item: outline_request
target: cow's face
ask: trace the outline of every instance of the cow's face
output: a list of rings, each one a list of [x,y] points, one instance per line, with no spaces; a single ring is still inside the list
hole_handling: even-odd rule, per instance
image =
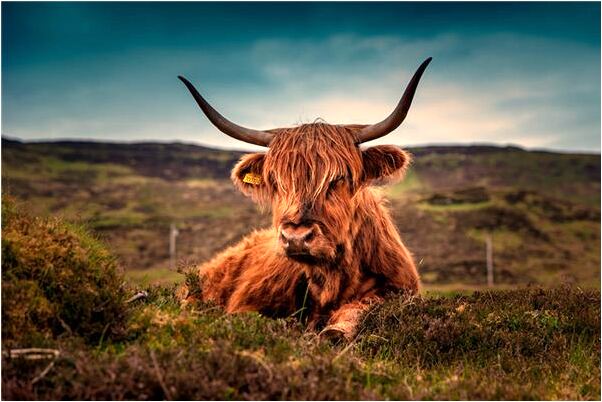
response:
[[[334,262],[350,248],[354,225],[360,224],[354,217],[361,198],[355,196],[367,185],[374,182],[401,177],[410,160],[408,154],[394,146],[377,146],[362,150],[357,146],[355,134],[359,128],[355,126],[335,126],[322,123],[313,123],[289,129],[277,130],[268,152],[245,155],[232,172],[232,180],[242,192],[262,204],[272,205],[273,224],[278,236],[278,246],[284,254],[295,260],[311,264]]]
[[[296,260],[313,264],[334,261],[352,247],[354,227],[361,224],[354,216],[362,204],[362,197],[358,195],[366,185],[379,180],[401,177],[409,161],[408,155],[396,147],[388,146],[376,146],[362,151],[355,145],[382,137],[396,129],[404,120],[409,110],[420,79],[432,58],[428,58],[418,68],[406,88],[401,99],[391,114],[379,123],[363,126],[335,126],[322,123],[307,124],[295,128],[264,131],[246,128],[228,120],[213,108],[187,79],[179,77],[186,86],[202,111],[219,130],[232,137],[248,143],[269,147],[266,154],[251,154],[244,157],[233,170],[232,179],[242,192],[260,202],[272,205],[274,226],[278,232],[278,243],[283,253]]]

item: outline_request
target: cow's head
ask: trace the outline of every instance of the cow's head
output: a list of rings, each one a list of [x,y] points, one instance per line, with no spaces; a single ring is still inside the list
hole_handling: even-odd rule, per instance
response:
[[[232,171],[232,179],[237,187],[246,195],[263,204],[271,205],[273,214],[273,224],[278,233],[278,242],[282,252],[295,260],[312,264],[334,261],[342,256],[349,247],[355,222],[354,217],[362,201],[359,192],[369,184],[401,178],[410,160],[409,154],[394,146],[376,146],[362,150],[358,144],[384,136],[397,128],[403,121],[409,109],[420,78],[431,59],[429,57],[417,70],[393,113],[381,122],[370,126],[354,125],[331,125],[321,122],[289,128],[261,131],[241,127],[227,120],[211,107],[186,79],[178,77],[185,83],[200,107],[212,123],[227,135],[249,143],[268,147],[268,152],[245,155]]]

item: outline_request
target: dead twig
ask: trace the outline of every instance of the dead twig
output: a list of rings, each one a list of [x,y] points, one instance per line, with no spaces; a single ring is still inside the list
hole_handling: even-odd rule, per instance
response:
[[[215,306],[213,307],[209,307],[204,309],[198,310],[192,310],[190,313],[194,315],[202,315],[206,313],[211,311],[223,309],[222,308],[221,306]]]
[[[60,354],[59,350],[54,349],[42,348],[25,348],[21,349],[11,349],[7,351],[3,351],[3,355],[6,357],[13,358],[19,357],[30,360],[37,360],[53,358],[56,359]]]
[[[36,384],[38,381],[45,377],[52,368],[54,365],[56,360],[52,360],[40,374],[34,378],[31,382],[32,385]]]
[[[60,351],[55,349],[37,348],[26,348],[22,349],[14,349],[7,351],[3,351],[3,355],[10,358],[21,358],[29,360],[35,360],[52,359],[50,363],[35,377],[31,380],[31,384],[34,385],[48,374],[48,372],[52,369],[54,365],[56,360],[60,354]]]
[[[148,297],[148,292],[144,291],[141,291],[137,293],[125,302],[128,304],[140,299],[144,299],[144,298]]]
[[[414,395],[413,390],[409,385],[407,382],[407,378],[404,377],[403,382],[409,394],[409,400],[414,400]]]
[[[73,335],[73,332],[68,324],[60,318],[61,317],[57,315],[57,317],[56,317],[61,325],[69,335]]]

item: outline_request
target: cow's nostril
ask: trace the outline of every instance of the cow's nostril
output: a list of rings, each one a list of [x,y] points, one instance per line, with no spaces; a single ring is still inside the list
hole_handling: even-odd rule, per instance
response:
[[[314,239],[315,235],[314,231],[313,230],[309,230],[307,234],[304,237],[304,241],[307,242],[308,242]]]

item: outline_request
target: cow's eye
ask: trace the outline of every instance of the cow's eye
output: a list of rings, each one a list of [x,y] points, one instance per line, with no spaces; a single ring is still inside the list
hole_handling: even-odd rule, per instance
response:
[[[329,185],[327,193],[327,195],[329,195],[341,185],[344,181],[344,177],[338,177],[330,182]]]

